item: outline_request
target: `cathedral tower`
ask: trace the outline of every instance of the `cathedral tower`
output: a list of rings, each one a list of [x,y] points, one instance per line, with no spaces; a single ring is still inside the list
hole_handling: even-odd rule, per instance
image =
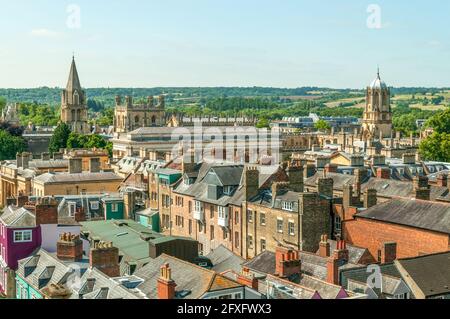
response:
[[[363,119],[363,127],[364,137],[368,139],[389,138],[392,136],[392,113],[390,101],[390,90],[385,83],[381,80],[379,70],[376,78],[367,89],[366,94],[366,104]]]
[[[90,134],[90,127],[88,123],[88,111],[85,92],[82,90],[74,58],[73,57],[69,77],[67,84],[66,89],[62,91],[61,98],[61,121],[67,124],[73,132],[84,134]]]

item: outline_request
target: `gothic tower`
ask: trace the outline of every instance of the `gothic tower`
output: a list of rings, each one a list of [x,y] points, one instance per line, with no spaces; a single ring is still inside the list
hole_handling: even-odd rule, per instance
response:
[[[376,78],[367,89],[366,94],[366,104],[363,119],[363,126],[364,137],[367,139],[390,138],[392,135],[392,113],[390,101],[390,90],[385,83],[381,80],[379,70]]]
[[[90,127],[88,123],[88,110],[86,100],[86,95],[81,86],[74,58],[73,57],[69,77],[67,84],[66,89],[62,91],[61,98],[61,121],[67,124],[71,129],[74,132],[82,134],[90,134]]]

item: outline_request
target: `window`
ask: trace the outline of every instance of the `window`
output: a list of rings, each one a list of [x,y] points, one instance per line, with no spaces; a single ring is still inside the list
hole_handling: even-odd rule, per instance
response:
[[[334,220],[335,228],[335,232],[337,233],[341,233],[342,227],[342,222],[340,216],[336,215],[335,214]]]
[[[252,235],[248,235],[247,242],[248,247],[249,249],[253,249],[253,237]]]
[[[223,239],[226,240],[228,236],[228,233],[226,229],[222,228],[223,234]]]
[[[218,214],[219,218],[226,219],[228,218],[228,209],[227,207],[219,206],[218,209]]]
[[[295,203],[291,202],[283,202],[282,205],[282,209],[285,210],[289,211],[293,211],[293,204]]]
[[[210,205],[210,217],[211,219],[214,218],[215,212],[215,207],[214,205]]]
[[[278,219],[277,220],[277,232],[279,233],[283,233],[283,220],[284,219],[280,218]]]
[[[68,203],[69,211],[69,216],[71,217],[75,217],[76,211],[76,203],[74,202],[70,202]]]
[[[260,213],[260,224],[261,226],[265,226],[266,224],[266,217],[265,213]]]
[[[266,249],[266,240],[263,238],[260,240],[261,252],[264,252]]]
[[[402,294],[396,295],[395,294],[394,299],[409,299],[409,293],[404,293]]]
[[[201,212],[203,211],[203,207],[202,202],[198,201],[193,202],[195,203],[195,211],[197,212]]]
[[[192,220],[189,220],[189,235],[193,234],[192,233]]]
[[[251,210],[247,210],[247,220],[249,223],[253,223],[253,212]]]
[[[214,227],[212,224],[210,227],[210,240],[214,240],[215,236],[214,235]]]
[[[235,232],[235,241],[234,239],[235,243],[235,248],[239,248],[239,232]]]
[[[92,210],[98,210],[99,208],[99,202],[97,201],[92,201],[91,203],[90,201],[90,206]]]
[[[111,206],[111,211],[115,213],[116,212],[118,212],[118,204],[116,203],[112,203]]]
[[[24,231],[14,231],[14,242],[31,242],[32,240],[32,231],[30,230],[26,230]]]
[[[223,189],[223,193],[226,195],[232,195],[232,194],[234,187],[232,186],[224,186]]]
[[[288,226],[289,234],[290,236],[294,236],[295,234],[295,226],[294,222],[290,221],[289,220]]]
[[[237,211],[235,211],[235,215],[234,218],[235,216],[234,221],[234,222],[236,226],[239,222],[239,212]]]

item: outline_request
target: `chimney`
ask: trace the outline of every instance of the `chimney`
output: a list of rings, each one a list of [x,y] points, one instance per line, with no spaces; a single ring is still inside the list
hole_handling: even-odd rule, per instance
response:
[[[353,186],[351,185],[344,185],[343,190],[343,206],[344,210],[346,210],[350,207],[353,206]]]
[[[406,153],[402,155],[403,164],[415,164],[416,162],[416,154],[414,153]]]
[[[80,235],[74,235],[70,233],[64,233],[60,235],[60,238],[57,243],[57,255],[58,259],[66,261],[77,262],[83,259],[83,243],[79,236]]]
[[[157,281],[157,299],[162,299],[166,300],[175,298],[176,288],[176,283],[172,280],[171,273],[171,269],[168,263],[165,263],[160,269],[160,276]]]
[[[119,256],[119,248],[113,247],[112,242],[99,242],[94,244],[90,251],[90,267],[95,268],[101,271],[105,274],[110,277],[120,277]]]
[[[390,179],[391,177],[391,172],[390,168],[386,167],[381,167],[377,168],[377,175],[376,177],[380,179]]]
[[[41,291],[44,297],[44,299],[69,299],[71,295],[72,294],[70,290],[64,286],[64,285],[51,283],[51,284],[42,289]]]
[[[25,152],[23,153],[22,154],[22,163],[21,167],[24,169],[28,169],[29,167],[29,163],[32,159],[32,154]]]
[[[334,164],[328,163],[330,164],[326,164],[324,169],[327,174],[330,173],[337,173],[337,168],[339,167],[335,164]]]
[[[437,177],[437,186],[440,187],[448,187],[448,174],[446,173],[439,173]]]
[[[330,257],[330,245],[328,241],[328,236],[326,235],[322,235],[321,237],[321,241],[319,244],[319,256],[322,257]]]
[[[21,207],[25,206],[25,205],[28,201],[28,196],[24,195],[22,194],[24,193],[19,193],[16,199],[16,205],[17,207]]]
[[[33,212],[35,216],[36,221],[36,225],[48,225],[52,224],[53,225],[58,224],[58,202],[54,198],[50,197],[41,197],[34,203],[30,206],[25,205],[25,208]]]
[[[77,174],[82,173],[82,159],[80,158],[72,158],[70,159],[69,160],[69,174]]]
[[[428,201],[430,200],[431,192],[430,187],[428,183],[429,179],[425,176],[416,176],[413,181],[414,185],[415,198],[420,200],[424,200]]]
[[[287,278],[295,274],[301,274],[301,261],[299,260],[299,256],[298,251],[296,251],[282,247],[276,247],[276,275],[282,278]]]
[[[22,167],[22,153],[17,153],[16,156],[16,165],[18,168]]]
[[[302,165],[296,161],[292,162],[289,162],[286,172],[289,178],[290,189],[296,192],[302,192],[304,191],[304,187],[303,172],[304,169]]]
[[[391,263],[392,262],[396,260],[397,256],[397,243],[393,242],[389,242],[387,243],[383,243],[381,249],[381,264]]]
[[[364,193],[364,208],[368,209],[376,205],[377,205],[377,190],[373,189],[367,189]]]
[[[333,188],[334,182],[332,178],[319,178],[317,181],[317,188],[319,195],[329,198],[333,198]]]
[[[289,183],[287,182],[274,182],[272,185],[271,189],[272,193],[272,203],[274,202],[277,196],[282,194],[285,191],[289,190]]]
[[[372,166],[384,166],[386,163],[386,157],[383,155],[372,155],[371,162]]]
[[[96,173],[100,172],[101,168],[100,158],[90,158],[90,164],[89,169],[90,173]]]
[[[63,153],[61,152],[57,152],[53,153],[53,159],[56,160],[62,160],[63,158]]]
[[[258,194],[259,186],[259,171],[257,167],[246,167],[244,170],[244,190],[245,194],[244,197],[245,201],[247,201]]]
[[[255,275],[250,272],[249,268],[243,266],[242,271],[237,277],[237,282],[251,288],[255,290],[258,290],[258,280],[255,276]]]
[[[335,285],[339,285],[339,267],[347,262],[349,258],[349,253],[346,247],[346,243],[342,240],[338,240],[336,244],[336,250],[334,250],[333,255],[328,258],[327,263],[327,282]]]
[[[182,162],[181,169],[183,174],[190,173],[194,172],[196,167],[196,163],[195,156],[194,152],[188,152],[188,153],[183,155],[182,158]]]
[[[304,179],[306,179],[312,176],[316,173],[316,169],[315,165],[311,164],[306,164],[306,166],[304,170]]]
[[[41,154],[41,160],[46,161],[50,160],[50,153],[46,152],[45,152]]]
[[[360,197],[361,193],[361,186],[362,184],[365,180],[367,176],[367,170],[364,168],[359,168],[354,171],[355,177],[355,187],[358,199]]]

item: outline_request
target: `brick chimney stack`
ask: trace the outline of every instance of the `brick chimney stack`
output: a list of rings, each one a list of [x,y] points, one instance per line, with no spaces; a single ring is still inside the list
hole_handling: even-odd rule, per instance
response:
[[[257,167],[246,167],[244,170],[244,197],[246,201],[247,201],[258,194],[259,186],[259,171]]]
[[[376,205],[377,205],[377,190],[373,189],[367,189],[364,193],[364,208],[368,209]]]
[[[327,263],[327,282],[335,285],[339,285],[339,267],[347,262],[349,258],[349,253],[346,247],[346,243],[342,240],[338,240],[337,243],[336,250],[334,250],[333,255],[328,258]]]
[[[324,169],[327,174],[330,173],[337,173],[338,166],[335,164],[328,163],[330,164],[326,164]]]
[[[303,192],[304,190],[304,184],[303,173],[304,169],[300,162],[298,161],[293,161],[288,163],[288,168],[287,166],[286,172],[289,178],[290,188],[292,190],[296,192]]]
[[[440,173],[437,177],[437,186],[440,187],[448,187],[448,174],[446,173]]]
[[[301,274],[301,261],[299,260],[299,256],[298,251],[296,251],[282,247],[277,247],[276,252],[276,275],[282,278],[287,278],[295,274]]]
[[[82,260],[83,256],[83,243],[79,236],[80,235],[74,235],[70,233],[64,233],[60,235],[60,238],[57,243],[57,256],[60,260],[76,262]]]
[[[415,197],[416,199],[429,201],[430,200],[431,192],[430,187],[428,183],[429,181],[428,177],[424,176],[416,176],[413,181],[414,185]]]
[[[321,237],[321,241],[319,244],[319,256],[322,257],[327,258],[325,257],[330,257],[330,244],[328,241],[328,236],[326,235],[322,235]]]
[[[379,167],[377,170],[377,172],[376,177],[380,179],[390,179],[391,177],[391,172],[390,168],[386,167]]]
[[[381,249],[381,261],[380,259],[381,264],[391,263],[397,259],[397,243],[393,242],[386,242],[388,243],[383,243]]]
[[[255,275],[250,272],[249,268],[245,267],[243,267],[242,271],[237,277],[237,282],[251,288],[255,290],[258,290],[258,280],[255,276]]]
[[[42,197],[37,199],[37,201],[33,203],[29,202],[24,205],[24,208],[28,210],[34,214],[36,221],[36,225],[58,224],[58,202],[52,197]]]
[[[100,242],[94,244],[90,251],[90,267],[96,268],[104,273],[110,277],[116,277],[120,276],[119,259],[119,249],[113,246],[111,242]]]
[[[328,198],[333,198],[333,192],[334,180],[331,178],[322,177],[317,180],[317,189],[319,194]]]
[[[168,263],[165,263],[160,269],[160,276],[157,281],[157,298],[160,299],[173,299],[175,298],[176,288],[176,283],[172,280],[171,275],[171,269]]]

